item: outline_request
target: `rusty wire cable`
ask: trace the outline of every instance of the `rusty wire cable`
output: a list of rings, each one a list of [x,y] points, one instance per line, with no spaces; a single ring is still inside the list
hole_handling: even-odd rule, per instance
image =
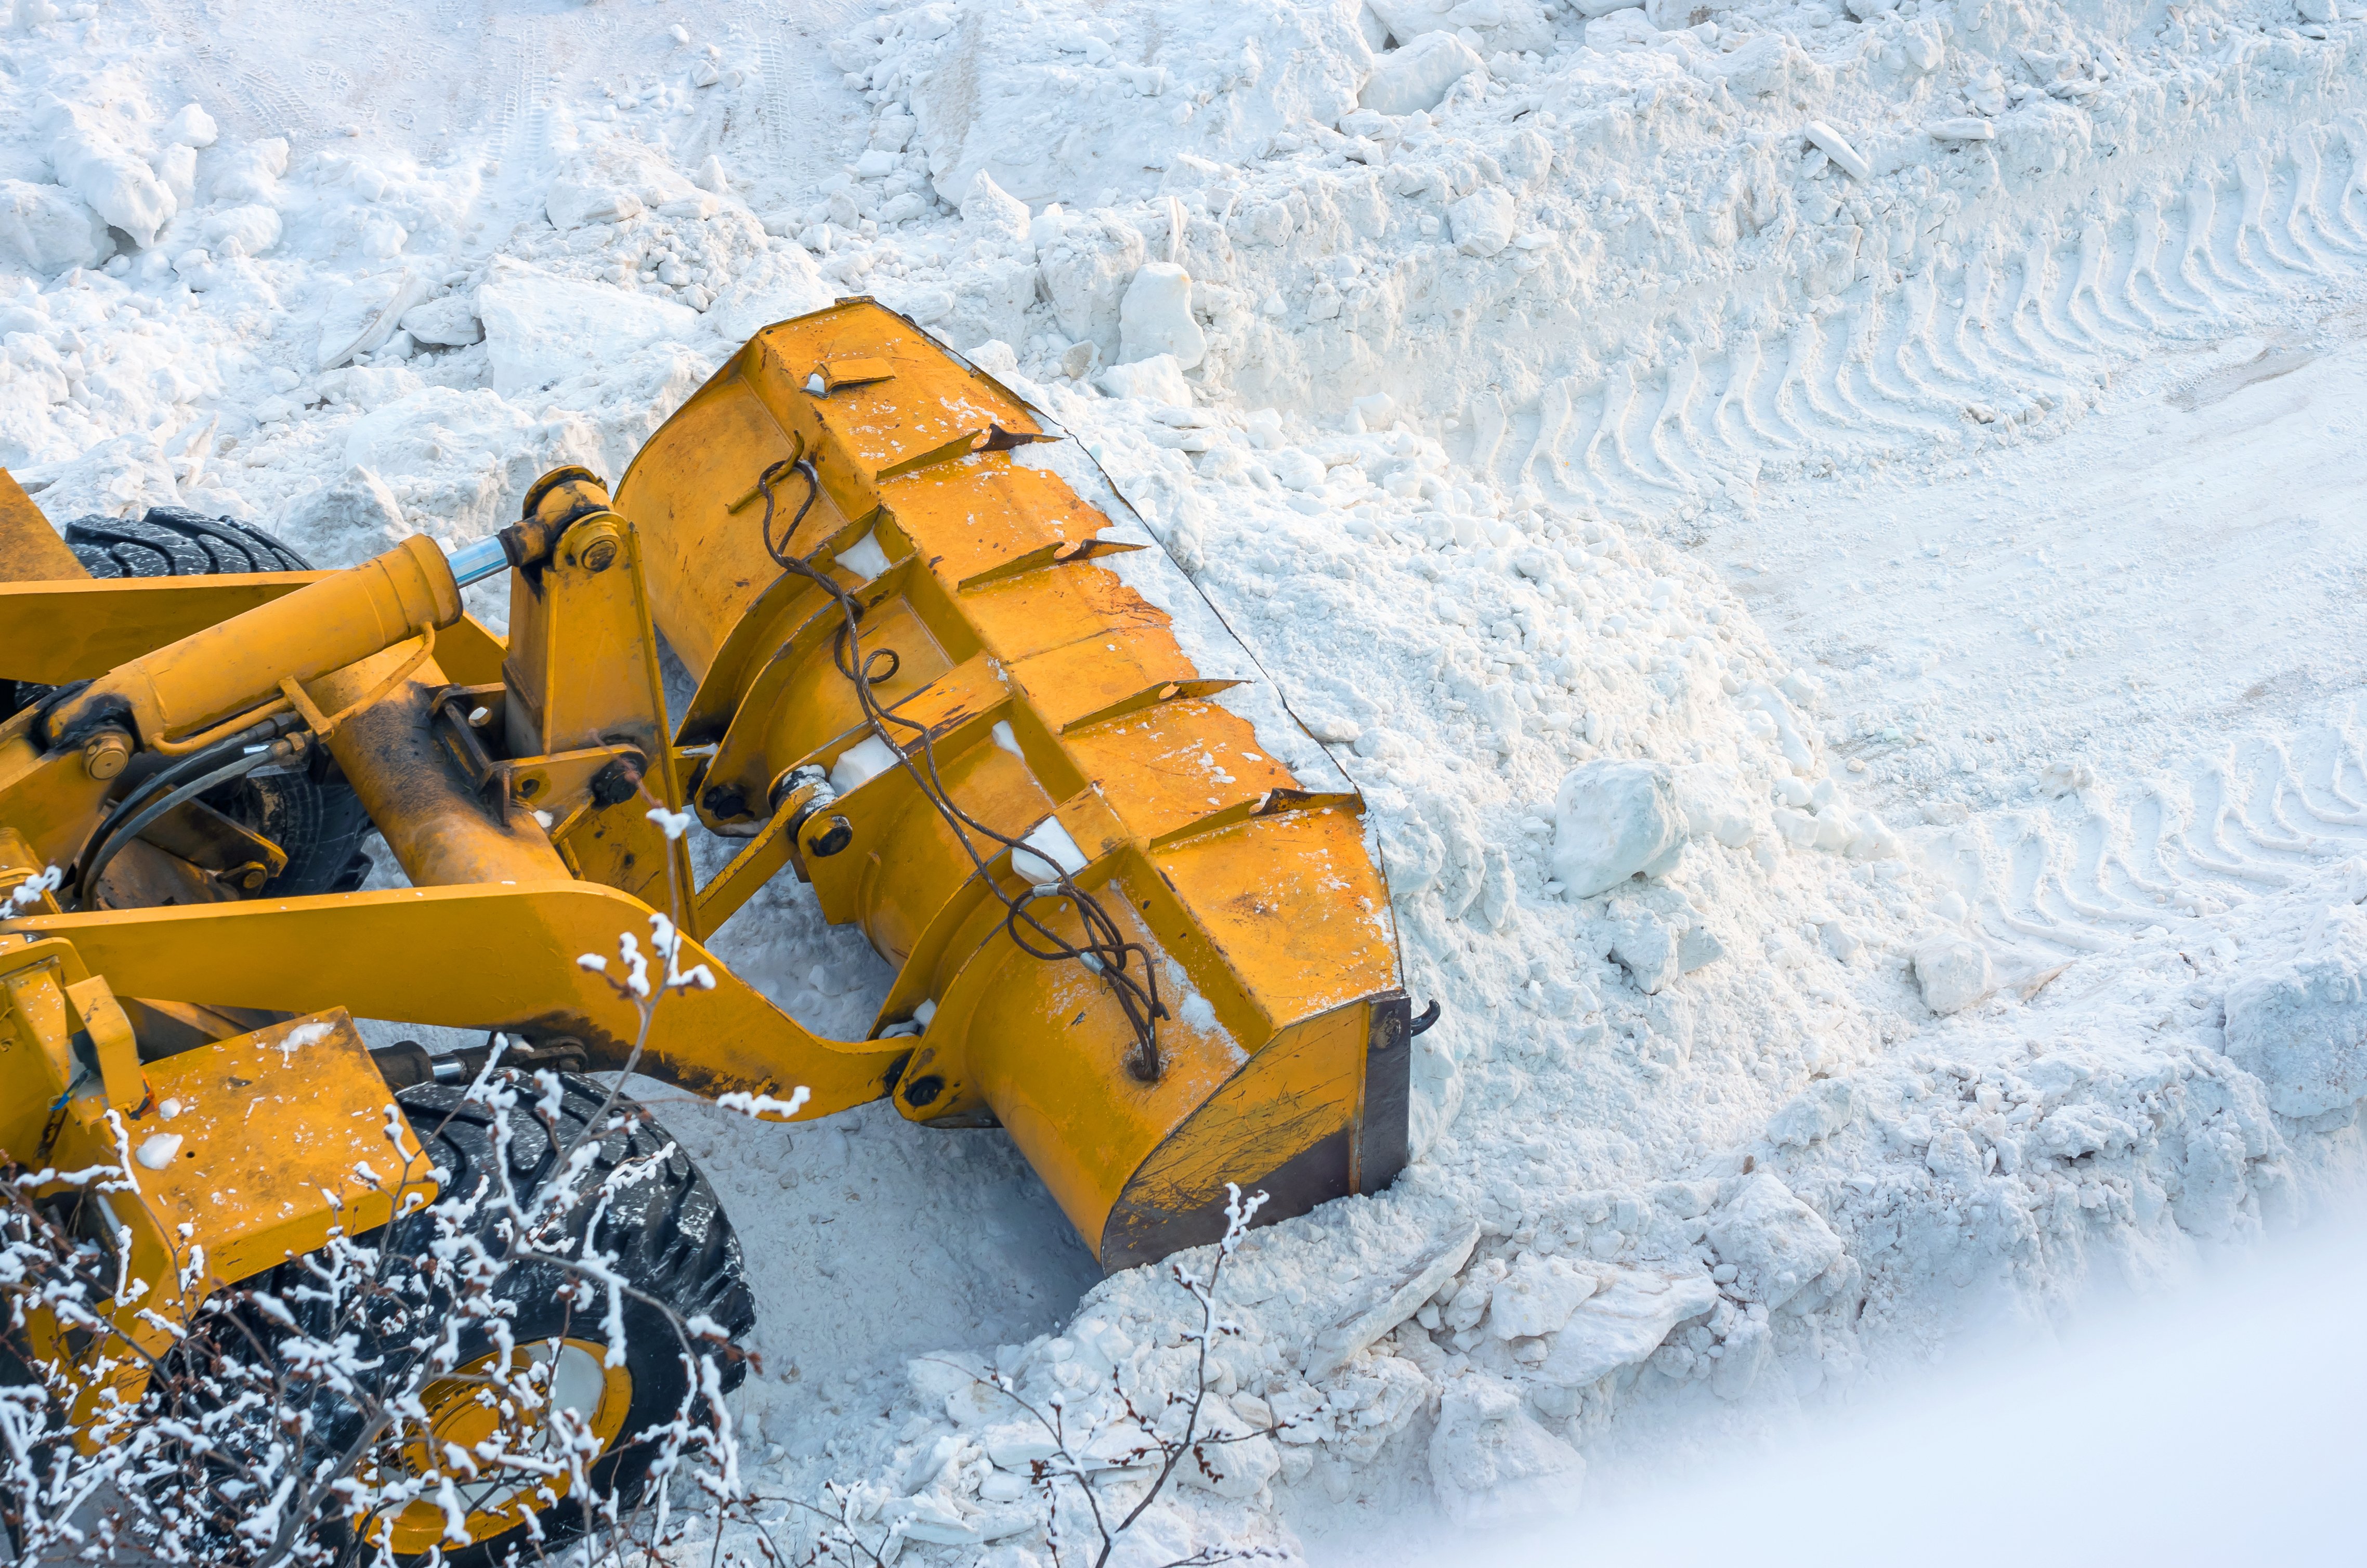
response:
[[[1160,999],[1152,955],[1141,942],[1129,941],[1105,908],[1048,855],[980,823],[957,805],[939,776],[932,733],[925,723],[896,714],[879,704],[871,688],[894,676],[901,661],[892,648],[863,653],[859,623],[865,608],[808,557],[791,554],[787,546],[820,496],[819,478],[799,440],[798,454],[770,465],[756,481],[764,503],[763,539],[769,555],[785,570],[815,583],[838,604],[844,622],[832,638],[832,661],[853,686],[866,719],[963,846],[980,880],[1005,906],[1004,927],[1021,951],[1043,961],[1075,960],[1103,979],[1118,1003],[1135,1037],[1125,1065],[1139,1081],[1155,1083],[1161,1070],[1155,1024],[1170,1016]],[[1014,853],[1014,871],[1022,852],[1051,867],[1057,880],[1036,882],[1016,896],[1002,892],[970,836],[973,832]],[[1081,946],[1057,933],[1036,915],[1031,905],[1045,897],[1066,898],[1077,910],[1086,938]],[[792,472],[803,477],[809,488],[778,543],[774,540],[775,484]],[[917,733],[919,761],[897,744],[888,730],[890,724]],[[1131,958],[1142,960],[1142,979],[1128,971]],[[1030,942],[1022,926],[1042,938],[1042,948]]]

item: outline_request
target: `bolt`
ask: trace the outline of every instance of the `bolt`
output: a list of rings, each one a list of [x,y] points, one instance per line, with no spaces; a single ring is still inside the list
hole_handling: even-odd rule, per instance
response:
[[[577,550],[577,559],[586,571],[595,574],[604,572],[615,563],[617,558],[621,542],[614,528],[603,523],[596,523],[584,530],[585,534]]]
[[[87,741],[84,748],[85,769],[92,779],[109,780],[120,774],[128,763],[131,751],[130,740],[121,731],[102,730]]]

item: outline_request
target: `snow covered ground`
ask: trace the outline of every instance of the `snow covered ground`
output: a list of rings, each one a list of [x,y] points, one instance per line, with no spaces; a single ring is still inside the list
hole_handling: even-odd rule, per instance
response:
[[[1393,1189],[1263,1232],[1238,1259],[1218,1388],[1240,1421],[1292,1425],[1148,1514],[1129,1563],[1260,1542],[1365,1561],[1407,1520],[1467,1525],[1631,1493],[1671,1460],[1783,1432],[1979,1335],[2068,1320],[2096,1290],[2157,1291],[2359,1191],[2367,1050],[2367,736],[2361,713],[2360,381],[2367,374],[2367,25],[2353,0],[1898,0],[1894,4],[1370,0],[880,5],[408,0],[236,7],[0,2],[0,456],[57,519],[178,500],[259,521],[328,564],[417,528],[454,546],[499,527],[533,475],[562,460],[617,473],[643,436],[756,325],[861,290],[916,316],[1077,437],[1363,790],[1386,849],[1414,990],[1445,1006],[1418,1066],[1417,1163]],[[769,1492],[811,1499],[834,1479],[918,1561],[1046,1559],[1007,1427],[946,1366],[991,1366],[1084,1414],[1113,1369],[1141,1393],[1176,1378],[1184,1296],[1149,1270],[1103,1282],[999,1136],[920,1133],[879,1108],[787,1132],[664,1104],[725,1191],[758,1278],[766,1375],[745,1389]],[[720,949],[816,1028],[859,1028],[885,971],[787,887],[741,915]]]

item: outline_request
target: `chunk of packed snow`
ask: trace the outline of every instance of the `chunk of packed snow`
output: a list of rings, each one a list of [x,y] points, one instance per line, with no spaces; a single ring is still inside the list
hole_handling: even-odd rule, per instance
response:
[[[1057,816],[1046,816],[1012,851],[1013,872],[1040,886],[1082,871],[1090,861]]]
[[[1631,5],[1622,5],[1596,17],[1586,24],[1584,37],[1588,47],[1604,53],[1647,47],[1658,41],[1661,32],[1647,17],[1643,9]]]
[[[164,128],[164,134],[169,142],[195,149],[210,148],[217,140],[218,129],[215,121],[200,105],[191,102],[176,113]]]
[[[1429,1450],[1432,1478],[1441,1507],[1457,1523],[1501,1522],[1522,1517],[1570,1500],[1585,1465],[1574,1449],[1549,1434],[1528,1415],[1519,1395],[1504,1381],[1479,1372],[1456,1377],[1445,1386]]]
[[[96,267],[114,251],[106,225],[89,207],[64,187],[0,179],[0,256],[15,260],[37,275],[51,275],[70,267]]]
[[[357,555],[371,553],[374,547],[363,541],[383,541],[379,549],[410,534],[399,501],[377,472],[356,465],[337,478],[291,499],[277,514],[272,527],[280,538],[315,551],[320,548],[312,541],[334,541],[334,548]]]
[[[1456,248],[1464,254],[1481,256],[1492,256],[1503,250],[1512,242],[1517,211],[1512,194],[1501,187],[1489,186],[1454,203],[1448,210]]]
[[[706,313],[708,325],[729,344],[738,345],[768,324],[827,307],[832,301],[832,290],[821,277],[811,256],[798,244],[784,241],[769,246],[730,280],[716,296]]]
[[[120,230],[142,249],[154,245],[159,230],[177,212],[179,204],[148,162],[123,145],[114,126],[97,112],[79,104],[53,101],[41,116],[48,158],[60,181],[108,223]]]
[[[1982,945],[1962,937],[1940,936],[1926,940],[1916,948],[1912,960],[1914,972],[1926,1006],[1936,1014],[1946,1015],[1959,1012],[1988,994],[1994,985],[1989,957]]]
[[[1847,1083],[1839,1079],[1824,1079],[1812,1084],[1775,1114],[1769,1123],[1769,1137],[1780,1146],[1804,1147],[1831,1136],[1848,1124],[1855,1113],[1854,1095]]]
[[[1564,1387],[1583,1387],[1621,1368],[1641,1362],[1657,1349],[1679,1323],[1710,1311],[1719,1300],[1716,1287],[1705,1275],[1672,1276],[1654,1270],[1604,1267],[1604,1282],[1574,1311],[1565,1325],[1553,1336],[1551,1351],[1536,1369],[1538,1377]]]
[[[2225,1000],[2225,1037],[2228,1058],[2261,1080],[2272,1108],[2283,1115],[2306,1118],[2341,1110],[2367,1096],[2367,912],[2347,904],[2330,910],[2311,950],[2248,975],[2229,988]]]
[[[1248,1498],[1256,1496],[1281,1470],[1281,1459],[1272,1437],[1244,1418],[1223,1395],[1211,1392],[1202,1399],[1194,1455],[1176,1471],[1185,1483],[1229,1498]]]
[[[1194,401],[1193,391],[1174,356],[1163,354],[1132,363],[1112,366],[1096,378],[1096,382],[1109,396],[1138,399],[1172,407],[1192,407]]]
[[[647,210],[698,199],[704,194],[657,152],[624,138],[611,138],[571,155],[552,180],[545,197],[545,210],[553,225],[563,230],[629,219]]]
[[[204,234],[218,255],[225,257],[261,256],[277,247],[283,236],[283,223],[278,212],[267,205],[249,202],[218,209],[205,215]]]
[[[1543,1256],[1525,1251],[1516,1258],[1504,1278],[1496,1282],[1489,1303],[1489,1328],[1499,1339],[1542,1336],[1560,1330],[1580,1304],[1597,1290],[1600,1278],[1561,1258]]]
[[[1481,1233],[1474,1222],[1453,1233],[1427,1256],[1419,1261],[1376,1299],[1358,1301],[1315,1338],[1304,1372],[1309,1382],[1327,1381],[1356,1355],[1412,1316],[1440,1288],[1455,1278],[1469,1258]]]
[[[1684,826],[1670,769],[1658,763],[1599,760],[1580,764],[1566,775],[1557,793],[1552,869],[1569,897],[1590,897],[1610,890],[1636,875],[1659,876],[1676,866],[1684,846]]]
[[[847,795],[863,784],[900,765],[900,754],[886,740],[874,733],[844,750],[833,765],[829,778],[832,791],[841,796]]]
[[[1423,34],[1384,56],[1358,94],[1362,107],[1387,116],[1403,116],[1435,108],[1455,85],[1469,73],[1486,69],[1482,59],[1455,33],[1443,29]]]
[[[1026,204],[1002,189],[987,172],[980,170],[958,207],[965,227],[1015,245],[1028,242],[1031,219]]]
[[[1995,139],[1995,129],[1992,121],[1977,117],[1966,116],[1942,119],[1928,122],[1925,129],[1928,134],[1936,140],[1964,142],[1989,142]]]
[[[1184,370],[1200,364],[1206,353],[1206,338],[1192,312],[1192,279],[1181,266],[1164,262],[1150,262],[1138,268],[1122,298],[1120,315],[1121,345],[1117,359],[1123,364],[1160,356],[1169,356]]]
[[[1758,1301],[1773,1310],[1792,1301],[1813,1280],[1827,1273],[1843,1256],[1843,1244],[1823,1218],[1803,1202],[1775,1175],[1763,1171],[1744,1178],[1741,1187],[1711,1219],[1706,1234],[1720,1261],[1737,1268],[1735,1288],[1744,1299]]]
[[[1088,218],[1067,222],[1048,244],[1038,243],[1043,291],[1061,328],[1071,340],[1094,343],[1105,361],[1114,359],[1119,351],[1121,308],[1125,293],[1146,257],[1146,244],[1139,232],[1112,218]]]
[[[467,295],[453,294],[432,300],[412,308],[401,319],[400,326],[419,343],[445,347],[462,347],[481,341],[484,335],[472,301]]]
[[[494,391],[506,397],[609,365],[648,344],[686,337],[697,325],[699,314],[686,306],[587,280],[541,274],[521,267],[498,269],[478,291],[477,303]]]
[[[1648,910],[1621,911],[1607,922],[1608,943],[1605,955],[1626,969],[1637,988],[1648,994],[1658,994],[1682,973],[1682,956],[1678,938],[1668,923]]]
[[[1806,132],[1807,139],[1860,183],[1872,179],[1873,171],[1867,161],[1840,132],[1822,121],[1813,119],[1807,122]]]
[[[395,275],[368,279],[347,288],[328,306],[322,318],[317,366],[323,370],[334,369],[356,357],[370,354],[391,339],[402,316],[432,293],[432,284],[416,271],[408,269]]]

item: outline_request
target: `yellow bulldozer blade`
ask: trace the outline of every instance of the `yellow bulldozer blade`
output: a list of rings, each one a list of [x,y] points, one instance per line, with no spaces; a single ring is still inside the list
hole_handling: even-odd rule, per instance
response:
[[[676,744],[714,747],[692,795],[708,825],[796,863],[832,921],[856,923],[898,971],[877,1029],[914,1035],[894,1097],[914,1121],[1005,1126],[1107,1269],[1220,1234],[1226,1182],[1269,1190],[1275,1218],[1388,1183],[1404,1163],[1409,1023],[1387,893],[1354,794],[1302,782],[1177,641],[1169,617],[1121,577],[1111,520],[1025,450],[1048,436],[1019,399],[876,302],[855,301],[763,331],[652,437],[619,485],[615,506],[641,531],[653,619],[700,683]]]

